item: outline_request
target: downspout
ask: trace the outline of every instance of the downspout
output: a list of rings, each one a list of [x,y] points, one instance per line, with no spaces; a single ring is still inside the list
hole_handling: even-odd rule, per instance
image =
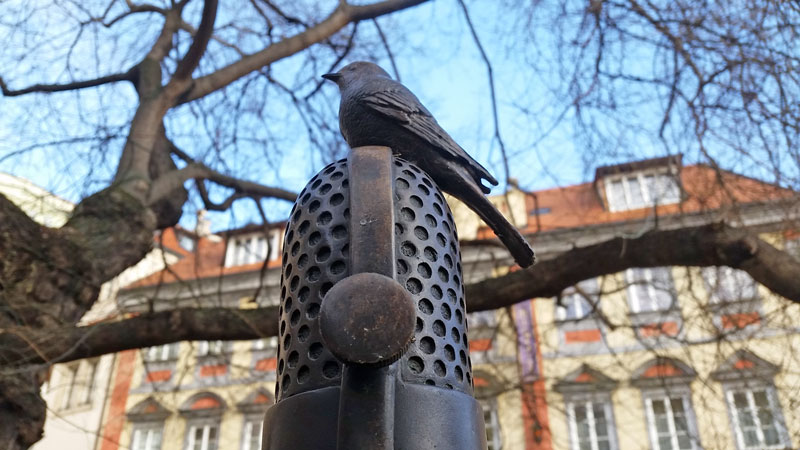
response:
[[[100,441],[103,439],[103,430],[104,416],[106,412],[106,406],[109,400],[111,387],[113,386],[113,379],[114,377],[117,359],[117,353],[113,353],[108,379],[108,383],[105,392],[98,422],[95,442],[93,450],[99,450]]]

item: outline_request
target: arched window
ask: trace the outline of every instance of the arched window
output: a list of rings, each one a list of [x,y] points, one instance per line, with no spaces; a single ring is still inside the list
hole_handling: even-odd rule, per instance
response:
[[[692,450],[701,448],[698,436],[695,417],[692,406],[690,384],[697,374],[692,368],[678,360],[670,358],[654,358],[641,365],[633,374],[632,385],[641,389],[644,403],[651,446],[654,450]]]
[[[762,449],[783,449],[791,446],[780,405],[776,394],[773,379],[780,368],[746,350],[738,350],[717,368],[711,376],[722,384],[729,413],[733,433],[739,450]]]
[[[185,401],[181,407],[180,413],[187,421],[185,443],[185,450],[217,450],[219,446],[220,427],[221,417],[226,407],[225,403],[218,395],[208,392],[203,392],[194,395]]]
[[[148,397],[130,409],[126,414],[128,419],[132,423],[131,442],[130,446],[131,450],[160,450],[161,448],[164,424],[165,419],[172,413],[152,397]]]
[[[611,398],[611,393],[616,386],[617,382],[588,365],[584,364],[554,385],[554,390],[563,395],[568,422],[570,449],[575,450],[618,450],[618,445]]]
[[[257,389],[251,393],[243,400],[237,404],[237,408],[244,415],[241,445],[241,450],[260,450],[262,443],[263,420],[265,412],[274,402],[273,396],[266,389]]]

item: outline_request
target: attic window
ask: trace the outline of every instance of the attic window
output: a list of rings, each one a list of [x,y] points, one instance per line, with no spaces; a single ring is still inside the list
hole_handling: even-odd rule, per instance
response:
[[[658,173],[652,172],[640,172],[619,176],[607,177],[604,182],[609,210],[615,212],[643,208],[655,205],[671,204],[680,201],[680,190],[674,176],[665,172]]]
[[[269,254],[269,260],[277,259],[278,249],[278,240],[279,236],[276,231],[275,233],[271,233],[269,242],[264,234],[250,234],[230,238],[226,255],[226,267],[250,264],[263,262]]]
[[[787,241],[785,246],[785,250],[796,259],[800,262],[800,238],[795,238]]]
[[[190,252],[194,251],[195,243],[194,239],[190,236],[186,235],[180,235],[178,239],[179,245],[184,249]]]

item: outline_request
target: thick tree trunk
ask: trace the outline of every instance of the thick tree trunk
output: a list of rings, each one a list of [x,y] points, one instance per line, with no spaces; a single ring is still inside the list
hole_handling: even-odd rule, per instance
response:
[[[41,439],[46,415],[46,405],[39,393],[42,382],[43,370],[29,369],[16,374],[3,374],[0,378],[0,448],[7,449],[27,449],[34,443]]]
[[[67,325],[75,325],[96,300],[101,284],[141,259],[151,249],[156,220],[153,214],[138,201],[120,189],[111,187],[89,197],[78,205],[66,225],[60,229],[51,229],[37,224],[5,197],[0,196],[0,281],[0,346],[13,353],[29,351],[25,344],[30,333],[41,334],[51,333]],[[41,438],[46,412],[45,404],[39,393],[45,369],[40,365],[29,365],[25,358],[13,364],[6,359],[0,372],[0,449],[26,449]],[[59,359],[56,354],[50,361]]]

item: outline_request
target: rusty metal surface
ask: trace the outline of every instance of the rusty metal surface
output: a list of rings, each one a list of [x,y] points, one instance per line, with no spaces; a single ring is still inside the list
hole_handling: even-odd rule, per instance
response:
[[[287,448],[415,450],[434,448],[453,450],[486,448],[480,405],[473,399],[460,255],[453,217],[439,189],[419,167],[392,156],[386,147],[354,148],[349,160],[332,163],[315,176],[302,191],[291,214],[284,243],[276,404],[268,412],[264,424],[264,450],[283,450]]]
[[[341,386],[337,443],[337,450],[362,449],[389,450],[394,449],[395,366],[381,367],[391,363],[401,356],[414,333],[415,312],[412,299],[393,278],[395,270],[394,222],[392,163],[391,149],[385,147],[361,147],[351,149],[348,160],[351,173],[350,194],[351,213],[350,224],[350,262],[354,275],[342,281],[338,289],[333,288],[325,300],[331,302],[325,310],[326,318],[335,318],[339,324],[326,320],[322,331],[334,354],[346,361]],[[393,314],[399,314],[400,321],[391,323]]]
[[[324,296],[333,285],[351,274],[349,254],[350,217],[349,174],[346,160],[341,160],[322,169],[304,188],[291,212],[284,239],[279,332],[279,343],[276,392],[276,402],[297,394],[329,386],[340,386],[342,364],[322,344],[318,320]]]
[[[395,394],[394,427],[395,448],[405,450],[483,450],[487,449],[481,405],[471,396],[460,392],[423,385],[399,382],[396,386]],[[264,421],[263,450],[292,450],[297,449],[336,450],[340,387],[331,387],[308,392],[293,396],[269,408]],[[374,417],[368,412],[362,415],[352,416],[356,423]]]
[[[348,165],[355,175],[351,176],[350,195],[351,202],[350,239],[352,273],[377,273],[390,277],[394,277],[394,236],[393,232],[394,216],[392,193],[392,163],[391,150],[387,147],[368,146],[352,149],[349,155]]]
[[[333,355],[345,363],[376,367],[381,367],[396,361],[405,351],[413,336],[416,313],[413,301],[407,291],[391,278],[375,273],[358,273],[339,282],[329,291],[324,300],[320,317],[320,325],[323,342]]]
[[[414,341],[400,361],[401,376],[404,381],[440,387],[472,394],[472,379],[468,340],[461,260],[455,224],[449,208],[441,192],[426,173],[413,164],[395,157],[394,170],[396,272],[395,279],[412,295],[417,309]]]

